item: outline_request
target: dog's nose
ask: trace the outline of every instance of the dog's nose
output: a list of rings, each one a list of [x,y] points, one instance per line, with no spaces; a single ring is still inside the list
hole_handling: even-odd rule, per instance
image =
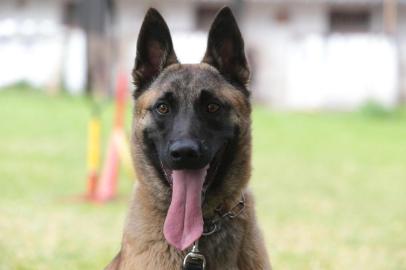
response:
[[[209,160],[209,154],[207,150],[199,140],[187,139],[179,139],[172,142],[169,146],[168,151],[166,157],[167,165],[170,169],[175,170],[193,170],[202,168],[208,164]]]
[[[182,139],[184,140],[179,140],[174,142],[170,147],[170,149],[169,149],[172,160],[177,162],[179,161],[191,159],[196,159],[200,157],[199,148],[200,148],[198,143],[190,139]]]

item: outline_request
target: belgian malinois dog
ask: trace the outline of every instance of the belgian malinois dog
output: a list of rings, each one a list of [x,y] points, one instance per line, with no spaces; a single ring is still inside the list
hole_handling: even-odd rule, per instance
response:
[[[134,93],[135,105],[133,115],[132,154],[138,178],[123,236],[121,250],[106,269],[159,270],[199,269],[216,270],[260,270],[271,269],[262,236],[256,222],[253,198],[247,187],[251,168],[251,143],[250,116],[251,110],[247,85],[250,73],[244,51],[244,43],[235,19],[230,9],[226,6],[217,15],[209,32],[207,49],[201,64],[180,64],[176,57],[168,27],[161,15],[153,8],[147,12],[139,34],[133,77],[136,88]]]

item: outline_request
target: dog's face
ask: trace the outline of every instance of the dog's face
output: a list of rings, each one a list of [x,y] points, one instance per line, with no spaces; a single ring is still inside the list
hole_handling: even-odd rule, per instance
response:
[[[170,214],[172,207],[174,212],[182,212],[181,206],[172,206],[176,200],[187,201],[189,197],[199,197],[190,201],[188,209],[199,202],[201,193],[205,193],[208,188],[221,185],[234,158],[241,134],[248,133],[250,108],[248,94],[246,87],[249,75],[242,37],[230,9],[224,8],[217,16],[210,30],[207,50],[202,63],[183,65],[178,62],[173,47],[168,27],[158,12],[152,9],[148,11],[141,29],[137,45],[137,55],[133,75],[134,81],[137,88],[134,94],[136,100],[134,126],[139,147],[159,176],[160,184],[172,190],[172,203],[168,213],[166,234],[167,240],[180,249],[184,248],[191,240],[179,239],[179,230],[173,229],[174,223],[180,218],[177,213]],[[192,230],[185,234],[191,239],[196,232]],[[187,220],[188,213],[184,213],[183,219]],[[189,215],[196,215],[196,210]]]
[[[170,68],[151,86],[151,91],[155,97],[146,109],[148,111],[151,122],[144,130],[144,138],[152,145],[155,152],[164,169],[171,170],[178,170],[187,169],[191,170],[200,169],[208,165],[212,168],[216,168],[215,160],[219,161],[227,143],[233,139],[238,131],[236,126],[232,102],[233,89],[229,89],[227,83],[214,69],[207,65],[192,65],[182,66],[178,65]]]

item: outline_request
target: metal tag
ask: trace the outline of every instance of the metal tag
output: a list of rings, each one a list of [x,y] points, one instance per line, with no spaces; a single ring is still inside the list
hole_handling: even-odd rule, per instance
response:
[[[198,246],[198,241],[196,241],[192,249],[185,257],[183,263],[183,270],[205,270],[206,262],[206,260],[203,254],[199,251]]]

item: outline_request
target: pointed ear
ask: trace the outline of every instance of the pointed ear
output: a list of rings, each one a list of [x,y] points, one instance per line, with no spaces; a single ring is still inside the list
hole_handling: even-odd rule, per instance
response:
[[[140,30],[137,43],[137,51],[134,68],[132,73],[135,86],[137,87],[135,95],[144,89],[143,88],[154,80],[165,67],[178,62],[176,55],[174,51],[171,37],[169,29],[163,18],[156,9],[150,8],[147,12]]]
[[[250,74],[244,50],[244,42],[236,21],[229,7],[225,7],[220,10],[210,28],[207,47],[203,62],[211,65],[218,69],[220,73],[230,81],[244,86],[248,83]]]

